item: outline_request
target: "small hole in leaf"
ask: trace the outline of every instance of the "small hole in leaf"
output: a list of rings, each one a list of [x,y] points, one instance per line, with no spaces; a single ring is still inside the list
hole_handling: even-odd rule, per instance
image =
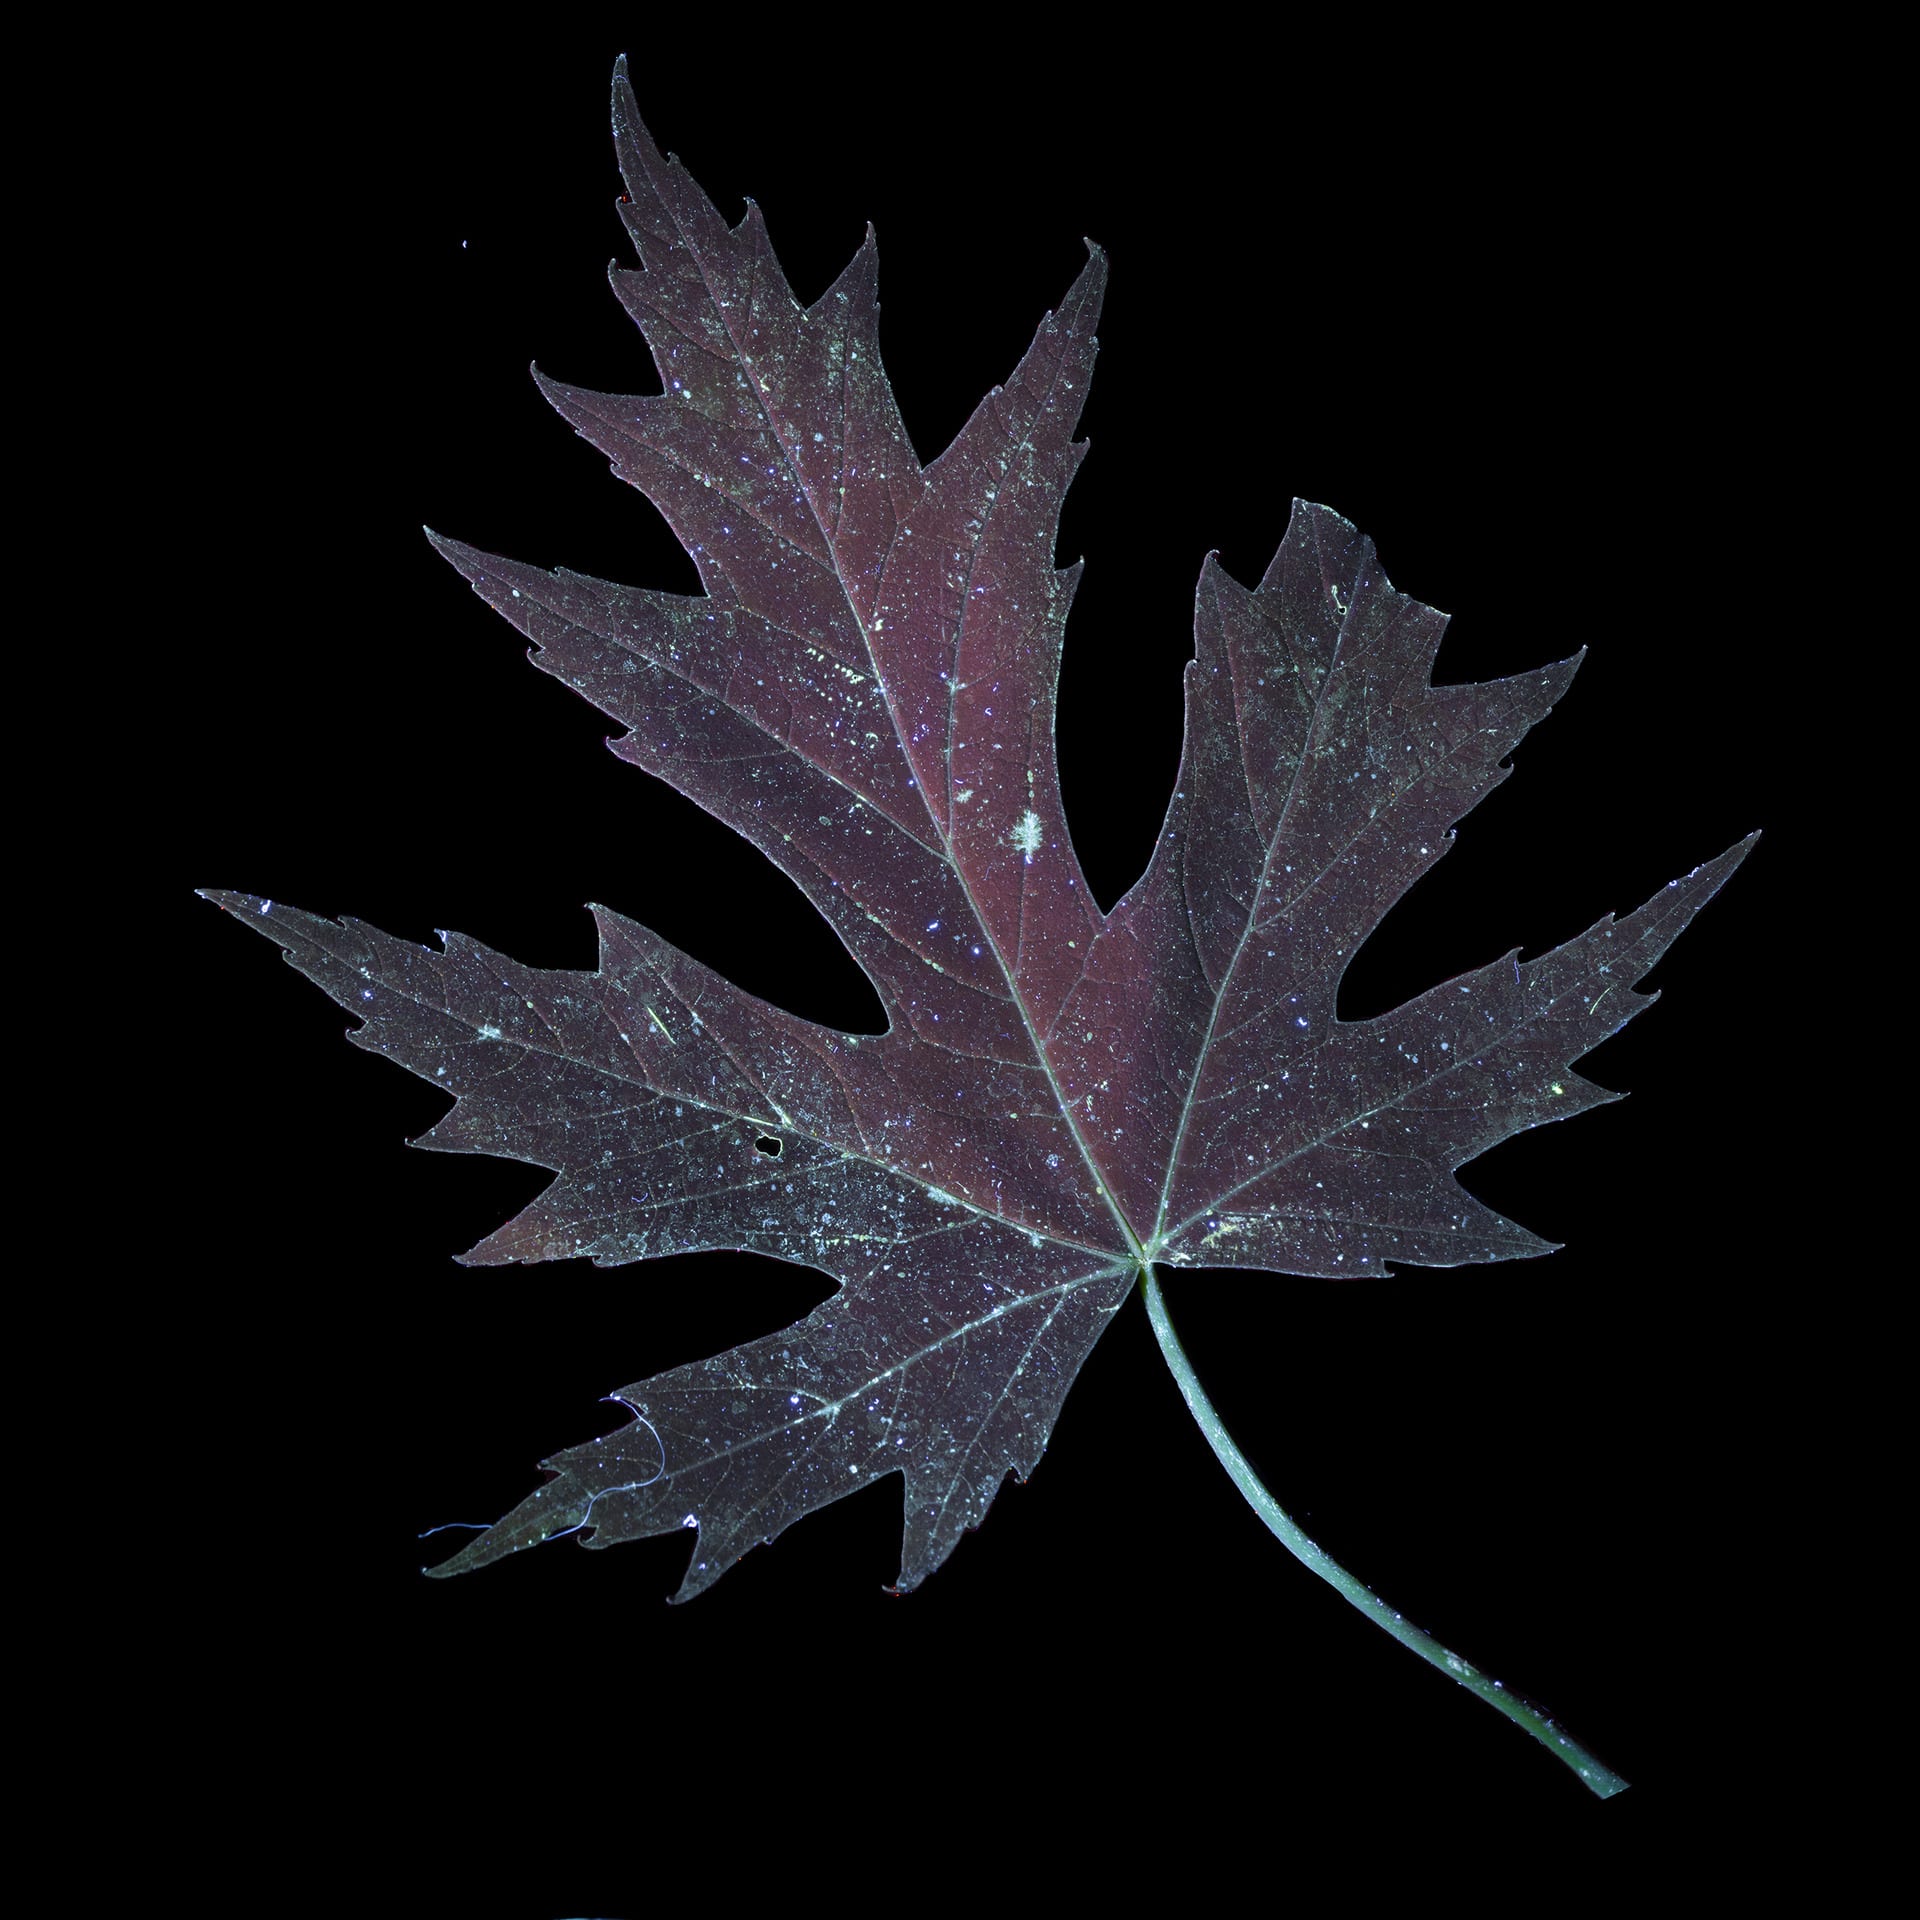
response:
[[[762,1154],[772,1158],[780,1158],[782,1151],[782,1142],[773,1136],[763,1135],[756,1139],[756,1148]]]

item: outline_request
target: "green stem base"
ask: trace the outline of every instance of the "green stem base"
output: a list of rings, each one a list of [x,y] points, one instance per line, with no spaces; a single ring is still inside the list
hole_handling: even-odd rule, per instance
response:
[[[1544,1715],[1395,1612],[1314,1543],[1272,1497],[1224,1427],[1200,1383],[1170,1321],[1160,1286],[1150,1267],[1142,1267],[1142,1290],[1155,1336],[1193,1416],[1233,1482],[1267,1527],[1293,1555],[1397,1640],[1531,1734],[1574,1771],[1596,1795],[1607,1799],[1629,1785]]]

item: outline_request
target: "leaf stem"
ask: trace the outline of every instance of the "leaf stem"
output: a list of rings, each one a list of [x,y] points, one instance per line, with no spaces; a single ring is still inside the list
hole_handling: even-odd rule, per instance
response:
[[[1393,1637],[1534,1736],[1569,1767],[1601,1798],[1611,1797],[1629,1785],[1547,1717],[1398,1614],[1325,1553],[1274,1500],[1224,1426],[1201,1385],[1171,1323],[1161,1290],[1151,1267],[1141,1267],[1142,1289],[1153,1331],[1190,1411],[1236,1487],[1279,1541],[1303,1563]]]

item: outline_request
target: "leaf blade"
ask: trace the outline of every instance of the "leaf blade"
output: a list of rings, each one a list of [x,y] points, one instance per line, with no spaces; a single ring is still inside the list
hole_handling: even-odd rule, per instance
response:
[[[466,1257],[480,1264],[581,1256],[606,1266],[701,1247],[736,1247],[820,1267],[840,1290],[797,1327],[626,1391],[710,1412],[662,1417],[656,1476],[631,1430],[551,1461],[557,1481],[450,1565],[497,1557],[573,1507],[602,1540],[642,1533],[688,1493],[713,1572],[825,1500],[898,1469],[910,1485],[902,1583],[936,1567],[1008,1472],[1030,1470],[1074,1372],[1145,1259],[1311,1273],[1535,1254],[1547,1245],[1465,1196],[1451,1174],[1494,1138],[1607,1098],[1565,1065],[1597,1042],[1569,1009],[1598,979],[1570,943],[1523,969],[1514,955],[1365,1024],[1334,1018],[1343,965],[1506,770],[1501,758],[1562,692],[1578,660],[1474,688],[1430,684],[1443,618],[1394,590],[1350,522],[1302,503],[1258,589],[1203,570],[1182,777],[1149,870],[1109,918],[1098,913],[1064,825],[1051,737],[1061,639],[1079,568],[1053,565],[1060,501],[1085,449],[1073,440],[1106,265],[1097,250],[1014,371],[930,466],[913,453],[879,359],[872,232],[821,301],[798,306],[754,207],[734,229],[642,128],[620,69],[615,124],[640,267],[611,277],[652,348],[664,391],[622,399],[536,376],[552,403],[659,507],[693,554],[704,592],[682,597],[530,568],[433,535],[434,546],[539,649],[533,658],[630,729],[614,747],[759,845],[806,892],[877,986],[889,1023],[881,1035],[834,1034],[746,996],[632,922],[604,912],[595,973],[540,973],[451,935],[440,954],[233,895],[218,896],[368,1024],[354,1038],[454,1092],[456,1107],[420,1144],[513,1156],[556,1172],[549,1189]],[[833,1380],[832,1407],[911,1376],[915,1395],[958,1344],[969,1352],[917,1421],[928,1442],[891,1466],[838,1431],[750,1411],[809,1374]],[[1392,1061],[1428,1044],[1449,989],[1508,1026],[1471,1096],[1440,1104]],[[1251,1100],[1298,1071],[1324,1076],[1305,1117]],[[746,1408],[727,1443],[702,1453],[722,1386]],[[1392,1156],[1352,1137],[1393,1121],[1418,1141]],[[1570,1017],[1526,1014],[1539,995]]]

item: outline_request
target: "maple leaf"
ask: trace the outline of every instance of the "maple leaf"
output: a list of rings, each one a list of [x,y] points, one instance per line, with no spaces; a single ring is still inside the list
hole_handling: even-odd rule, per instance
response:
[[[1570,1067],[1651,1001],[1633,987],[1743,857],[1751,840],[1531,963],[1512,952],[1372,1020],[1341,1021],[1334,1006],[1347,961],[1506,772],[1503,759],[1566,688],[1578,660],[1471,687],[1429,683],[1444,619],[1392,589],[1366,540],[1329,509],[1297,503],[1273,565],[1251,591],[1209,561],[1201,579],[1179,783],[1147,872],[1108,915],[1089,893],[1066,829],[1052,744],[1056,667],[1077,571],[1052,564],[1105,267],[1097,251],[1016,370],[930,466],[915,458],[879,360],[873,236],[810,309],[794,300],[754,207],[733,230],[642,128],[621,70],[614,125],[640,269],[612,276],[662,375],[660,395],[614,398],[540,380],[548,399],[662,511],[698,567],[703,593],[686,597],[530,568],[434,535],[434,545],[536,645],[535,661],[629,729],[613,746],[757,844],[813,901],[875,984],[890,1023],[881,1035],[844,1034],[771,1007],[624,917],[601,908],[595,972],[532,969],[453,934],[439,953],[247,895],[212,893],[364,1023],[352,1036],[456,1097],[421,1145],[520,1159],[555,1173],[548,1189],[465,1257],[481,1264],[586,1256],[601,1266],[708,1248],[748,1249],[824,1270],[839,1291],[794,1327],[622,1390],[632,1422],[546,1462],[554,1478],[436,1572],[460,1571],[571,1530],[597,1544],[697,1527],[683,1599],[807,1512],[896,1472],[906,1481],[902,1589],[937,1568],[1007,1478],[1035,1466],[1079,1366],[1137,1278],[1159,1263],[1348,1278],[1549,1251],[1461,1188],[1456,1170],[1505,1136],[1611,1099]]]

